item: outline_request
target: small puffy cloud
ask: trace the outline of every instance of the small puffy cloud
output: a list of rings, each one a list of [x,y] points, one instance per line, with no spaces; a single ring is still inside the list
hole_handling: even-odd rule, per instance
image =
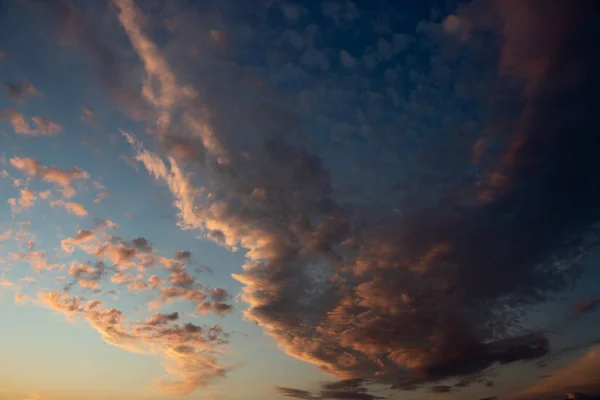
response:
[[[152,326],[161,325],[165,325],[171,322],[177,321],[179,318],[179,314],[178,312],[174,312],[169,314],[164,314],[158,313],[151,317],[146,320],[145,323]]]
[[[468,39],[469,32],[470,28],[469,22],[457,15],[450,15],[446,17],[442,23],[442,27],[444,32],[449,35],[453,35],[458,37],[463,41]]]
[[[191,257],[191,253],[190,251],[180,250],[176,252],[175,257],[178,260],[184,261],[185,260],[189,260]]]
[[[100,204],[103,203],[106,198],[110,197],[110,192],[106,191],[101,191],[103,192],[99,192],[94,200],[95,205],[96,204]]]
[[[220,302],[204,302],[199,305],[197,309],[198,313],[202,314],[213,313],[217,315],[222,315],[227,314],[233,312],[233,306],[229,304]]]
[[[152,251],[152,245],[146,238],[142,237],[138,237],[131,240],[132,245],[138,250],[143,251]]]
[[[11,288],[15,286],[15,285],[13,282],[9,281],[2,277],[0,277],[0,288]]]
[[[148,286],[151,288],[155,288],[163,284],[165,281],[161,279],[157,275],[153,275],[148,278]]]
[[[216,302],[223,302],[229,300],[231,297],[229,293],[225,289],[221,288],[211,288],[209,291],[212,300]]]
[[[135,281],[135,277],[126,273],[119,271],[118,271],[111,277],[110,281],[115,284],[126,284],[131,283]]]
[[[82,297],[76,296],[72,297],[67,294],[54,291],[53,292],[41,293],[38,294],[38,298],[43,306],[62,313],[70,319],[74,318],[75,314],[81,310]]]
[[[74,237],[65,239],[61,241],[61,247],[64,251],[69,253],[73,252],[75,246],[84,243],[91,241],[95,236],[95,232],[88,230],[79,230]]]
[[[58,134],[63,130],[62,126],[52,119],[47,117],[35,116],[31,118],[35,126],[33,129],[23,114],[13,109],[0,110],[0,121],[4,120],[10,123],[15,133],[30,136],[54,136]]]
[[[32,131],[28,123],[23,114],[13,109],[6,109],[4,110],[0,110],[0,121],[4,120],[9,122],[13,128],[16,134],[20,134],[29,135]]]
[[[88,107],[83,107],[81,113],[81,119],[93,125],[97,125],[97,119],[93,109],[92,109]]]
[[[18,103],[21,103],[28,99],[28,98],[40,96],[40,93],[33,84],[27,81],[18,81],[16,82],[4,82],[3,84],[6,91],[10,99]]]
[[[5,241],[11,239],[13,236],[13,230],[11,229],[6,229],[8,230],[0,231],[0,241]]]
[[[77,281],[92,282],[97,283],[103,276],[105,274],[106,268],[103,263],[97,263],[93,266],[86,264],[84,264],[73,262],[68,270],[68,274]]]
[[[33,206],[35,201],[37,197],[34,192],[26,188],[19,190],[19,199],[10,199],[8,200],[14,213],[22,210]]]
[[[15,253],[10,253],[11,258],[15,261],[24,261],[28,263],[33,267],[36,272],[39,272],[46,269],[51,269],[55,267],[53,264],[49,263],[46,257],[46,253],[43,251],[34,251],[30,252],[24,253],[19,252]]]
[[[600,308],[600,296],[590,296],[583,299],[575,306],[572,313],[576,316],[593,312]]]
[[[192,276],[187,273],[183,271],[174,271],[169,277],[169,282],[175,286],[182,287],[190,287],[195,281],[195,280]]]
[[[33,116],[32,120],[37,127],[35,130],[39,135],[51,136],[55,135],[59,133],[63,130],[62,126],[52,119],[45,117]]]
[[[33,158],[26,158],[14,157],[10,159],[10,164],[15,168],[20,170],[31,177],[35,177],[54,184],[58,186],[62,189],[63,194],[67,199],[73,196],[77,193],[72,186],[72,182],[78,180],[88,179],[89,177],[88,173],[78,168],[73,168],[70,170],[64,170],[57,167],[44,165]]]
[[[350,68],[355,68],[357,65],[357,60],[345,50],[341,50],[340,55],[340,61],[345,67]]]
[[[67,202],[63,200],[57,200],[49,202],[52,207],[60,207],[65,209],[69,213],[80,217],[87,216],[88,213],[84,206],[78,203],[72,202]]]

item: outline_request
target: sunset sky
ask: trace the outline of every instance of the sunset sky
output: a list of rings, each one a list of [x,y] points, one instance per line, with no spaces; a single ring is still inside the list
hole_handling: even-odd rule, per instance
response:
[[[562,399],[568,390],[600,395],[600,134],[600,113],[594,105],[600,89],[600,2],[589,0],[362,1],[238,0],[0,0],[0,400],[339,399]]]

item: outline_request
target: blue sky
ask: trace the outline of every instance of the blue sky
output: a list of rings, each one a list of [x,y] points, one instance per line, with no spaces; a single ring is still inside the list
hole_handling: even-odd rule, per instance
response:
[[[597,251],[600,166],[592,101],[597,88],[598,7],[591,0],[578,8],[566,2],[429,1],[413,3],[332,1],[107,1],[29,1],[0,3],[0,224],[1,399],[276,399],[285,397],[306,399],[561,398],[567,390],[600,394],[592,370],[600,368]]]

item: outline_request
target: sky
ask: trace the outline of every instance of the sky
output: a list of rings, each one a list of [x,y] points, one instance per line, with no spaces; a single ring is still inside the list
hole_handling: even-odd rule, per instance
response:
[[[600,396],[597,374],[600,369],[600,135],[600,115],[593,105],[600,89],[600,3],[593,0],[358,1],[226,0],[0,0],[0,400],[340,399],[353,400],[396,399],[562,399],[568,391]]]

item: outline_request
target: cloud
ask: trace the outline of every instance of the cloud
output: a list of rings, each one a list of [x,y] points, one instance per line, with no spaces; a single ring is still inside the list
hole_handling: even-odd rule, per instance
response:
[[[189,260],[191,257],[191,252],[189,251],[180,250],[175,254],[175,258],[178,260]]]
[[[327,0],[321,2],[321,11],[324,16],[330,18],[338,27],[344,24],[348,24],[360,17],[360,13],[354,2],[347,0],[342,2]]]
[[[57,35],[61,44],[74,47],[80,49],[88,59],[94,72],[116,103],[118,107],[136,119],[143,119],[145,113],[141,97],[126,85],[127,80],[120,71],[120,62],[117,52],[108,46],[94,30],[91,21],[86,20],[70,3],[62,0],[38,0],[37,2],[42,4],[54,22]]]
[[[340,61],[345,67],[350,68],[355,68],[357,65],[357,60],[349,54],[346,50],[342,50],[340,53]]]
[[[0,241],[4,241],[8,240],[12,238],[13,233],[12,229],[8,229],[0,233]]]
[[[147,239],[142,237],[137,237],[139,238],[134,238],[131,242],[134,248],[135,247],[137,250],[142,251],[151,252],[152,250],[152,245]]]
[[[313,394],[307,391],[298,389],[282,387],[275,387],[274,389],[278,392],[287,397],[302,399],[336,399],[359,400],[371,400],[382,399],[386,398],[368,393],[367,387],[364,387],[365,382],[361,379],[349,379],[340,381],[322,383],[319,394]]]
[[[94,110],[88,107],[83,107],[81,113],[81,119],[95,126],[98,122]]]
[[[303,390],[291,388],[283,387],[276,386],[274,389],[279,393],[286,397],[290,397],[300,399],[318,399],[318,397],[313,397],[313,396],[310,392]]]
[[[81,282],[90,282],[97,283],[104,275],[106,271],[106,267],[102,262],[97,263],[93,266],[86,264],[82,264],[73,262],[70,267],[68,271],[69,275],[81,284]]]
[[[545,399],[564,399],[565,393],[572,392],[582,392],[588,395],[596,396],[600,395],[600,384],[597,378],[597,372],[600,368],[600,348],[596,347],[592,347],[588,352],[571,364],[553,373],[552,376],[542,379],[525,390],[502,397],[503,400],[524,400],[544,398]]]
[[[158,381],[157,386],[162,393],[176,395],[186,395],[198,388],[206,385],[214,379],[225,376],[229,368],[218,364],[216,352],[220,347],[228,343],[228,336],[219,325],[207,327],[186,323],[179,325],[170,325],[177,320],[176,313],[159,317],[161,323],[156,323],[157,319],[150,319],[148,323],[126,323],[125,313],[113,308],[104,308],[104,303],[96,299],[85,302],[82,297],[56,292],[42,292],[37,295],[40,303],[46,307],[62,313],[69,319],[82,318],[101,334],[104,341],[123,350],[137,353],[158,355],[165,360],[166,378]]]
[[[89,215],[84,206],[78,203],[72,202],[66,202],[63,200],[57,200],[49,202],[52,207],[61,207],[71,214],[81,217]]]
[[[136,161],[136,160],[130,158],[126,156],[120,156],[119,158],[121,159],[128,165],[138,172],[139,172],[139,166]]]
[[[43,165],[33,158],[26,158],[14,157],[10,159],[11,165],[15,168],[20,170],[30,176],[38,178],[54,184],[58,186],[62,189],[63,195],[67,198],[73,197],[76,193],[75,189],[71,185],[73,181],[87,179],[89,178],[89,174],[81,169],[73,168],[70,170],[63,170],[57,167]]]
[[[28,263],[33,267],[36,272],[39,272],[43,270],[51,269],[56,267],[56,265],[52,264],[47,260],[46,253],[43,251],[30,251],[32,252],[22,253],[20,252],[10,253],[11,258],[16,261],[24,261]]]
[[[213,313],[217,315],[224,315],[233,312],[233,307],[229,304],[221,302],[204,302],[199,305],[197,309],[198,313],[202,314]]]
[[[95,236],[95,232],[88,230],[79,230],[74,237],[70,238],[63,239],[61,242],[61,247],[65,252],[72,253],[76,245],[91,241]]]
[[[19,199],[12,198],[8,198],[8,202],[10,205],[13,212],[19,212],[24,209],[33,207],[34,204],[37,197],[34,192],[26,188],[20,189],[19,194]]]
[[[170,322],[176,321],[179,319],[179,315],[176,311],[172,313],[168,314],[161,314],[159,313],[153,316],[146,320],[146,324],[153,326],[160,325],[165,325]]]
[[[24,115],[21,113],[13,109],[4,109],[0,111],[0,121],[4,120],[9,121],[15,133],[24,135],[35,136],[54,136],[58,134],[63,130],[62,126],[52,119],[45,117],[35,116],[31,118],[36,128],[31,128]]]
[[[577,304],[573,310],[573,314],[577,316],[584,314],[589,313],[596,311],[600,305],[600,297],[596,296],[594,297],[590,297],[583,299]]]
[[[147,100],[159,111],[159,126],[170,123],[170,113],[173,106],[182,98],[186,98],[195,95],[178,85],[174,74],[170,69],[157,46],[142,33],[138,26],[141,17],[132,0],[118,0],[114,2],[118,9],[118,15],[120,22],[133,46],[143,62],[147,76],[143,88],[142,93]]]
[[[36,88],[34,85],[27,81],[18,81],[16,82],[4,82],[3,84],[6,91],[10,99],[15,102],[20,103],[24,102],[26,99],[34,97],[40,96],[40,92]]]
[[[297,95],[298,108],[286,108],[285,97],[244,67],[205,62],[216,72],[207,83],[201,76],[184,87],[156,44],[145,35],[133,2],[119,1],[120,22],[143,63],[147,79],[144,94],[157,116],[159,151],[152,152],[130,134],[124,134],[144,169],[172,192],[181,228],[199,230],[207,237],[231,249],[247,249],[243,272],[233,275],[244,287],[241,298],[250,305],[245,317],[263,327],[286,353],[341,379],[364,378],[401,389],[425,384],[444,391],[441,380],[485,372],[489,367],[540,358],[550,351],[548,339],[540,332],[519,332],[524,311],[569,287],[581,271],[576,262],[597,245],[594,236],[599,197],[596,182],[600,167],[593,149],[598,149],[597,118],[588,105],[599,85],[594,73],[597,63],[581,28],[559,29],[560,40],[536,50],[536,61],[511,47],[534,41],[525,22],[518,34],[512,34],[510,2],[498,17],[503,34],[494,48],[487,40],[492,32],[470,20],[468,10],[461,10],[440,24],[418,24],[415,46],[434,55],[411,53],[400,72],[386,67],[380,89],[360,94],[355,107],[326,108],[349,104],[354,92],[336,81],[323,83],[323,90]],[[468,62],[439,50],[449,34],[462,28],[463,18],[470,28],[463,50],[466,55],[481,54],[485,67],[504,73],[479,83],[491,104],[500,96],[520,99],[499,134],[501,143],[480,149],[480,126],[462,113],[444,113],[446,104],[455,103],[470,109],[474,95],[456,94],[450,66]],[[334,110],[351,119],[338,130],[359,136],[361,162],[346,169],[335,165],[334,149],[312,147],[301,112],[320,103],[331,103],[316,110]],[[172,273],[173,287],[161,287],[161,302],[188,297],[203,310],[213,309],[206,293],[188,290],[179,280],[184,274]],[[377,66],[412,46],[413,37],[378,38],[371,49]],[[320,11],[340,27],[361,17],[353,2],[324,2]],[[328,55],[312,46],[300,55],[301,65],[331,73]],[[466,82],[482,75],[472,67],[460,67],[464,92],[476,89]],[[374,167],[372,176],[365,171],[389,150],[399,161]],[[431,71],[419,71],[409,58],[429,57]],[[547,32],[554,20],[544,13],[531,13]],[[369,121],[389,116],[394,132]],[[566,82],[569,69],[587,71]],[[397,117],[385,107],[409,110]],[[491,113],[504,113],[505,107],[492,105]],[[477,153],[477,169],[473,165],[473,148]],[[180,111],[182,119],[171,118]]]

